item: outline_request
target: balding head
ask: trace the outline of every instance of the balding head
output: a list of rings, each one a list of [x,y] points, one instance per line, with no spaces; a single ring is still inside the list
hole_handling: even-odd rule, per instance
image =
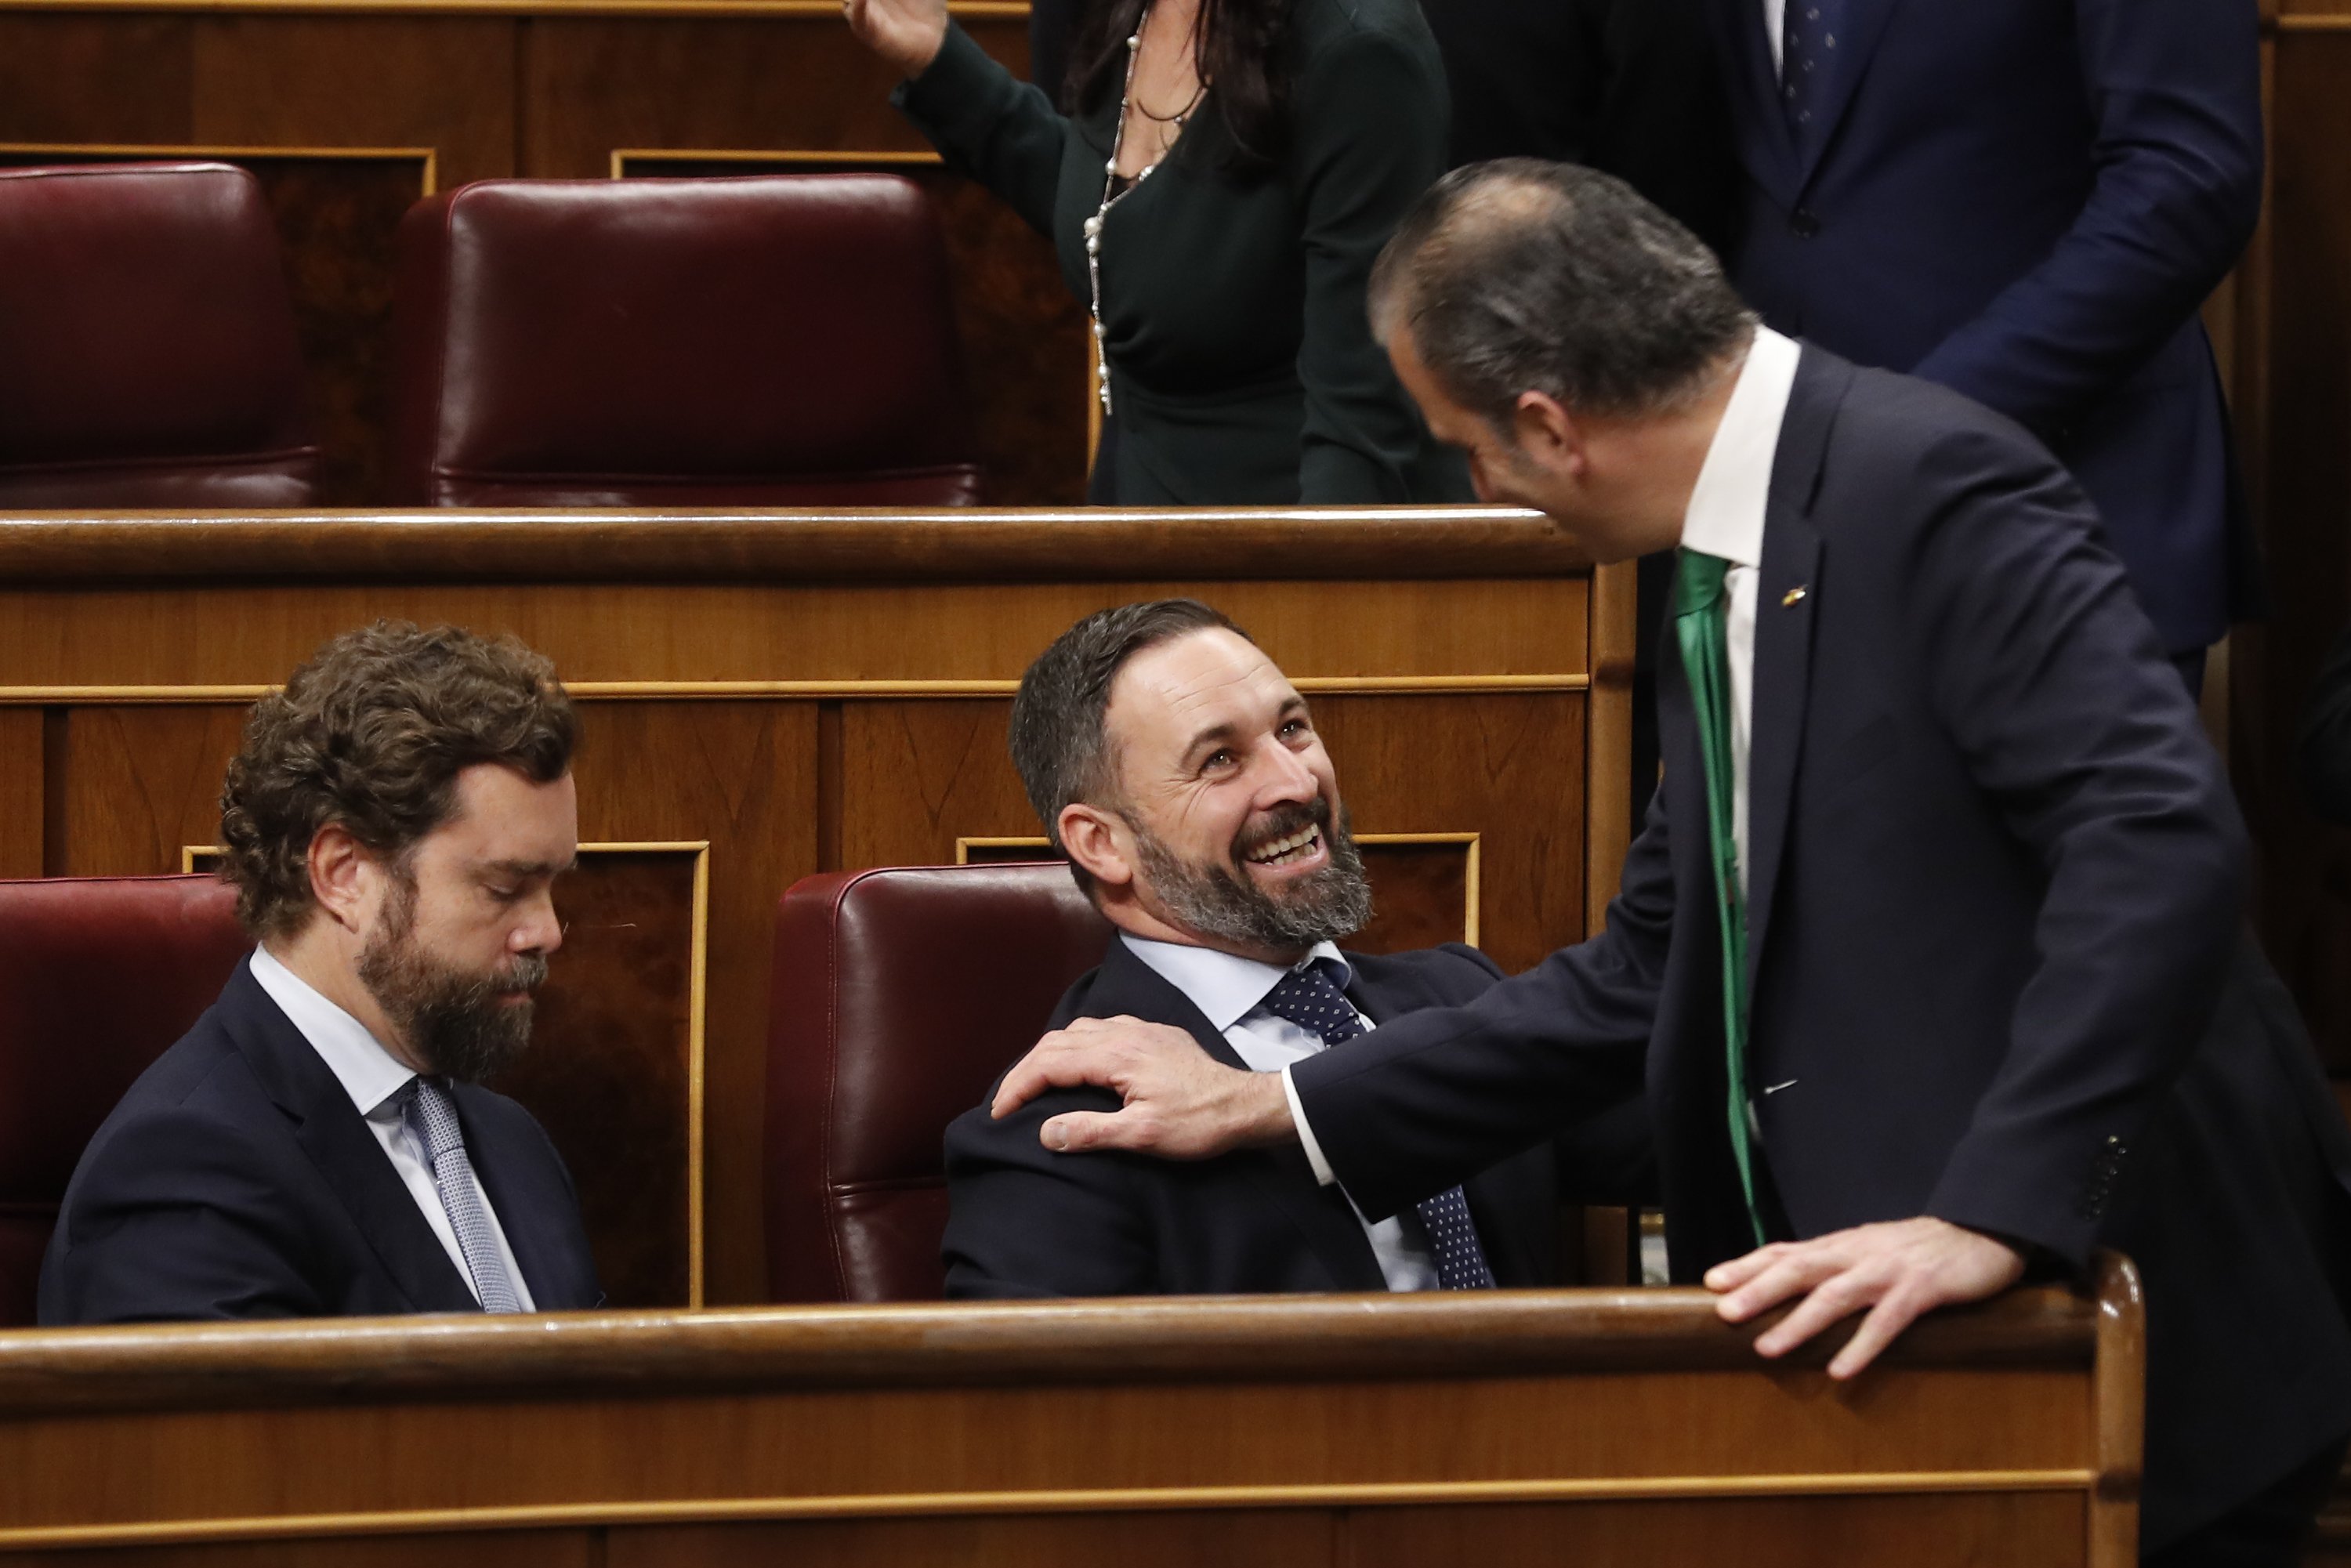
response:
[[[1515,158],[1468,166],[1442,178],[1407,215],[1374,266],[1369,295],[1374,329],[1384,343],[1402,326],[1421,364],[1462,407],[1505,429],[1520,392],[1539,392],[1583,414],[1627,418],[1670,409],[1706,388],[1717,370],[1747,342],[1754,323],[1711,252],[1689,232],[1614,177],[1576,166]]]

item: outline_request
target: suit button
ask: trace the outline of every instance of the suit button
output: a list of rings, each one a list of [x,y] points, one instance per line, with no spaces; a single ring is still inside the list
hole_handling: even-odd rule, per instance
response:
[[[1816,215],[1810,209],[1798,208],[1791,215],[1789,223],[1790,231],[1799,238],[1808,239],[1815,236],[1820,231],[1820,223]]]

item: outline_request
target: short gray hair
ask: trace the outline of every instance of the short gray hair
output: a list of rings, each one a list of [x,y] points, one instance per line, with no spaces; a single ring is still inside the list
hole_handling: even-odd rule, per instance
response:
[[[1756,320],[1730,286],[1716,256],[1689,231],[1614,177],[1580,166],[1508,158],[1466,166],[1441,178],[1408,214],[1376,261],[1370,283],[1371,319],[1384,342],[1399,322],[1408,329],[1417,358],[1449,396],[1507,434],[1519,395],[1538,391],[1579,412],[1621,417],[1663,412],[1702,391],[1715,367],[1745,341]]]
[[[1057,823],[1063,808],[1076,801],[1114,808],[1121,800],[1105,721],[1112,685],[1127,662],[1144,651],[1196,632],[1217,628],[1248,636],[1220,612],[1193,599],[1170,599],[1129,604],[1088,615],[1057,638],[1026,671],[1014,700],[1010,724],[1010,752],[1023,786],[1055,849],[1065,853]],[[1093,878],[1071,861],[1072,879],[1091,895]]]

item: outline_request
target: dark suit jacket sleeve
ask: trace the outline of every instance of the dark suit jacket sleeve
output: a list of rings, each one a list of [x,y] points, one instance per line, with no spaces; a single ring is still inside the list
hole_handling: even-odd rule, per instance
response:
[[[2298,741],[2299,764],[2305,793],[2315,811],[2333,821],[2351,825],[2351,631],[2346,631],[2335,643],[2315,681]]]
[[[950,168],[977,181],[1012,206],[1026,222],[1050,237],[1055,195],[1067,141],[1066,125],[1040,88],[1017,80],[951,20],[939,53],[924,73],[893,90],[892,100],[934,144]]]
[[[1122,1103],[1114,1092],[1080,1088],[1046,1093],[1000,1122],[992,1120],[986,1103],[956,1118],[946,1133],[945,1155],[951,1209],[943,1244],[949,1298],[1134,1295],[1155,1293],[1159,1288],[1155,1247],[1127,1155],[1110,1154],[1059,1155],[1041,1146],[1038,1131],[1050,1116],[1075,1110],[1115,1112]]]
[[[2260,208],[2262,150],[2256,6],[2249,0],[2195,0],[2182,4],[2147,4],[2146,0],[2075,0],[2085,103],[2096,122],[2095,178],[2080,214],[2046,259],[1998,295],[1981,314],[1955,331],[1916,367],[1916,374],[1947,384],[2043,434],[2053,433],[2129,376],[2189,318],[2235,262],[2252,235]]]
[[[39,1315],[45,1324],[318,1316],[334,1311],[294,1267],[302,1243],[290,1230],[276,1177],[250,1155],[249,1145],[188,1106],[182,1106],[119,1124],[79,1170],[40,1283]]]
[[[1400,503],[1410,500],[1406,473],[1422,456],[1422,423],[1371,333],[1364,305],[1371,265],[1408,208],[1443,171],[1447,117],[1446,87],[1433,44],[1372,30],[1348,30],[1324,45],[1302,66],[1296,89],[1290,173],[1303,219],[1304,312],[1298,370],[1306,400],[1299,484],[1302,504]]]
[[[1980,428],[1947,435],[1929,455],[1916,483],[1927,493],[1953,497],[1919,541],[1904,622],[1913,628],[1938,718],[2047,879],[2033,934],[2039,962],[2016,1002],[2006,1057],[1945,1167],[1928,1212],[1957,1223],[2036,1244],[2076,1264],[2087,1260],[2098,1220],[2093,1175],[2109,1153],[2118,1158],[2201,1034],[2225,970],[2240,914],[2244,834],[2222,768],[2118,563],[2094,541],[2089,507],[2072,479],[2027,443]]]
[[[1656,804],[1628,855],[1619,896],[1610,904],[1605,932],[1494,987],[1465,1006],[1421,1010],[1383,1025],[1347,1047],[1301,1061],[1290,1071],[1301,1109],[1326,1161],[1358,1208],[1375,1220],[1388,1217],[1638,1090],[1663,979],[1674,896],[1663,808]]]

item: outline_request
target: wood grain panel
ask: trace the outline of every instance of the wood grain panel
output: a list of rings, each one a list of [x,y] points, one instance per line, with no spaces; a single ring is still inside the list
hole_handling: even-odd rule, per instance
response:
[[[615,149],[702,148],[832,150],[919,150],[927,144],[887,100],[898,75],[852,37],[837,11],[810,16],[772,16],[743,20],[705,18],[689,26],[655,18],[552,18],[530,21],[523,47],[524,174],[575,178],[603,178]],[[1021,17],[969,17],[964,23],[980,45],[1018,72],[1026,72],[1026,23]]]
[[[345,1538],[329,1542],[183,1543],[147,1547],[91,1549],[11,1555],[11,1564],[56,1564],[56,1568],[415,1568],[426,1563],[433,1568],[603,1568],[602,1544],[595,1531],[495,1531],[436,1533],[429,1537]]]
[[[217,842],[219,791],[225,767],[239,743],[244,716],[242,704],[179,707],[78,709],[66,717],[63,757],[55,763],[64,784],[64,844],[48,846],[48,862],[57,873],[76,875],[145,875],[179,872],[183,846]]]
[[[761,1194],[768,980],[776,901],[789,883],[817,870],[816,713],[812,704],[592,704],[583,705],[583,744],[576,760],[583,839],[611,841],[706,840],[711,849],[705,1106],[705,1291],[713,1301],[757,1301],[766,1291]]]
[[[47,716],[39,709],[0,710],[0,877],[21,878],[44,875],[44,843],[46,824],[45,736]]]
[[[2270,288],[2277,331],[2268,349],[2271,378],[2264,529],[2275,615],[2236,637],[2236,779],[2262,847],[2260,904],[2266,946],[2298,998],[2322,1051],[2337,1072],[2351,1071],[2351,833],[2322,825],[2302,801],[2294,755],[2296,732],[2317,666],[2351,614],[2351,544],[2341,524],[2351,497],[2351,169],[2340,153],[2351,141],[2351,32],[2284,34],[2276,42]]]
[[[613,156],[623,176],[716,177],[762,173],[884,172],[909,179],[925,188],[937,212],[947,248],[954,309],[985,469],[984,500],[998,506],[1077,505],[1083,500],[1087,472],[1087,317],[1061,277],[1051,245],[987,190],[935,163],[832,156],[820,161],[782,152],[715,158],[643,153]]]
[[[1584,668],[1583,584],[1572,581],[1200,582],[1018,583],[975,591],[952,585],[801,587],[587,584],[546,588],[393,581],[353,585],[210,587],[161,595],[133,589],[99,590],[74,597],[0,590],[0,686],[273,683],[330,635],[385,615],[514,632],[554,660],[566,680],[982,679],[1015,682],[1038,653],[1084,613],[1136,600],[1181,593],[1200,595],[1239,620],[1292,678],[1574,674]]]
[[[1580,694],[1520,695],[1323,697],[1313,709],[1358,832],[1477,831],[1481,834],[1481,946],[1507,970],[1516,973],[1584,935],[1584,842],[1581,810],[1528,811],[1522,803],[1580,790],[1585,765],[1585,698]]]
[[[1848,1499],[1712,1499],[1672,1501],[1619,1500],[1479,1510],[1400,1509],[1349,1516],[1336,1563],[1346,1568],[1422,1568],[1437,1563],[1573,1563],[1578,1568],[1656,1568],[1661,1564],[1738,1563],[1740,1568],[1973,1568],[1985,1563],[2081,1562],[2087,1539],[2086,1510],[2079,1493],[1995,1493]],[[2019,1544],[2029,1542],[2049,1555],[2028,1556]]]
[[[606,1549],[605,1568],[772,1568],[778,1563],[822,1563],[828,1568],[897,1568],[916,1563],[944,1568],[1095,1568],[1110,1563],[1123,1568],[1201,1568],[1201,1564],[1263,1564],[1267,1568],[1314,1568],[1332,1562],[1340,1526],[1332,1516],[1287,1511],[1241,1511],[1223,1513],[1168,1512],[1091,1516],[984,1518],[614,1529]]]
[[[230,145],[431,147],[437,151],[444,185],[515,172],[517,24],[504,18],[420,16],[276,16],[230,13],[204,18],[191,34],[193,92],[190,139]]]
[[[1008,701],[964,700],[925,702],[855,702],[842,705],[840,865],[839,870],[882,865],[952,863],[957,838],[1029,835],[1039,828],[1008,754]]]
[[[0,141],[185,143],[193,135],[193,71],[192,39],[197,21],[183,16],[99,16],[69,14],[0,13]]]

